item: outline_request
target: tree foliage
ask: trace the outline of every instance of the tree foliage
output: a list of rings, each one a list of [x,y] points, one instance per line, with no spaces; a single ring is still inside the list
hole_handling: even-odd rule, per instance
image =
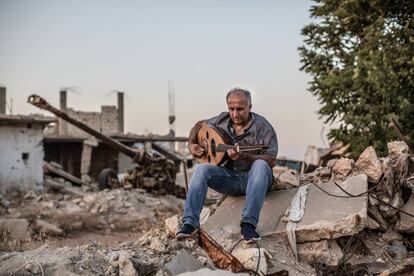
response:
[[[389,128],[389,120],[392,115],[400,124],[410,143],[414,140],[414,0],[314,0],[315,4],[309,9],[314,22],[303,28],[304,44],[299,50],[303,67],[301,68],[312,76],[309,89],[318,99],[321,105],[319,113],[326,123],[334,122],[338,124],[337,128],[331,130],[328,137],[340,140],[350,145],[349,149],[352,157],[357,157],[366,146],[373,145],[379,154],[386,154],[386,143],[398,138],[394,130]]]

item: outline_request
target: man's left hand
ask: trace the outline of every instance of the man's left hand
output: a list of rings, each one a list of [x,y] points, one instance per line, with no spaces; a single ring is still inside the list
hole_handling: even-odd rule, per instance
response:
[[[240,152],[238,152],[234,149],[230,149],[226,151],[228,152],[227,153],[230,159],[234,160],[238,160],[242,158],[242,153]]]

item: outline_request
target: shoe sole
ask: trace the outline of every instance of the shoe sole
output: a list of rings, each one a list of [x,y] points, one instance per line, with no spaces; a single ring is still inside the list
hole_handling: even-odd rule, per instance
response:
[[[257,237],[259,238],[253,238],[249,240],[244,240],[245,245],[246,244],[249,244],[260,241],[261,239],[261,237]]]
[[[198,229],[194,231],[191,234],[181,233],[176,234],[176,238],[177,240],[181,240],[189,238],[195,234],[196,232],[197,234]]]

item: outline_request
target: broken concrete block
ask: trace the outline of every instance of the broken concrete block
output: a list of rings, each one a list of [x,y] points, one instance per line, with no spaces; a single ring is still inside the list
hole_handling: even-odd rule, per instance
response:
[[[176,256],[168,263],[165,265],[165,269],[167,273],[167,274],[171,276],[180,274],[180,273],[196,271],[204,267],[190,254],[185,250],[183,249],[179,251],[178,251]]]
[[[45,235],[60,236],[64,235],[64,231],[59,227],[54,224],[48,222],[44,220],[38,219],[36,222],[36,226],[39,230],[39,232]]]
[[[394,230],[392,229],[387,229],[387,231],[381,235],[382,240],[383,240],[388,243],[396,240],[401,241],[402,239],[402,235]]]
[[[7,232],[10,234],[10,238],[16,241],[31,241],[31,231],[29,227],[29,224],[27,219],[0,219],[0,232]]]
[[[244,207],[245,196],[233,197],[228,196],[210,217],[201,227],[205,232],[226,250],[230,250],[235,242],[240,239],[240,226],[241,214]],[[257,230],[260,235],[264,236],[272,234],[275,230],[280,220],[284,215],[286,210],[295,194],[296,194],[297,188],[293,189],[269,192],[266,197],[261,211]]]
[[[211,210],[208,208],[203,208],[200,214],[200,225],[204,224],[208,219],[211,213]]]
[[[158,252],[161,252],[165,250],[165,246],[158,237],[153,237],[153,239],[152,239],[150,244],[149,244],[148,248]]]
[[[295,171],[287,169],[276,178],[276,188],[280,190],[295,188],[299,186],[300,185],[298,177],[296,175]]]
[[[269,253],[265,253],[265,249],[264,248],[260,248],[260,252],[258,248],[247,248],[245,249],[240,249],[233,252],[232,255],[236,258],[242,263],[244,268],[257,272],[260,275],[267,275],[267,265],[266,256]]]
[[[328,168],[332,169],[338,160],[339,159],[332,159],[328,161],[327,164],[327,168]]]
[[[380,180],[383,173],[381,163],[376,153],[374,148],[371,146],[367,148],[366,148],[362,154],[359,157],[355,164],[359,169],[360,169],[368,176],[368,180],[374,183],[376,183]]]
[[[321,179],[317,174],[315,170],[314,172],[303,174],[299,176],[299,180],[301,185],[312,184],[319,183],[323,181]]]
[[[382,215],[377,206],[373,206],[371,202],[370,201],[371,205],[368,208],[368,213],[370,218],[371,218],[378,223],[379,227],[379,230],[384,231],[388,228],[388,224],[382,216]],[[370,199],[372,198],[371,196]]]
[[[309,264],[316,263],[323,263],[329,266],[336,266],[339,262],[343,256],[342,250],[341,249],[335,240],[321,240],[323,241],[309,242],[298,244],[298,253],[300,261],[305,262]]]
[[[147,263],[135,257],[131,257],[130,260],[138,274],[139,275],[153,275],[156,269],[154,265],[149,263]]]
[[[315,171],[317,176],[321,178],[330,178],[331,176],[331,169],[327,167],[318,167]]]
[[[165,220],[165,225],[166,233],[172,237],[175,237],[177,232],[178,232],[180,227],[180,223],[178,215],[175,215]]]
[[[393,141],[388,143],[387,142],[388,151],[388,155],[391,159],[395,159],[399,157],[400,155],[404,153],[408,153],[409,149],[408,145],[403,141]]]
[[[397,223],[396,226],[396,230],[403,232],[414,233],[414,217],[409,216],[401,212],[400,213],[400,219]],[[402,210],[410,214],[414,214],[414,195],[412,194],[407,202],[402,208]]]
[[[339,174],[343,176],[347,176],[351,171],[353,167],[354,161],[354,160],[346,158],[339,158],[341,159],[337,160],[332,168],[332,171],[337,174]]]
[[[393,240],[390,245],[387,246],[386,250],[388,253],[394,260],[399,261],[400,261],[406,258],[408,253],[407,250],[402,241],[398,240]]]
[[[130,256],[125,252],[121,251],[119,254],[119,262],[118,260],[119,268],[119,276],[138,276],[138,274],[134,267],[133,263],[129,260]]]
[[[307,196],[304,215],[301,221],[297,223],[296,230],[296,242],[317,241],[323,239],[334,239],[339,237],[352,235],[359,232],[364,228],[367,217],[368,200],[366,195],[359,197],[349,197],[333,183],[328,182],[317,185],[330,194],[341,196],[345,196],[345,198],[331,196],[322,191],[313,184],[308,191]],[[357,195],[367,191],[367,177],[364,173],[360,175],[349,177],[343,182],[340,185],[344,190],[353,195]],[[274,235],[286,238],[286,223],[282,221],[277,225]]]
[[[386,196],[381,198],[382,201],[386,202],[394,207],[399,208],[401,208],[403,205],[403,200],[400,191],[399,191],[394,194],[392,199],[391,200]],[[388,205],[384,204],[380,204],[378,207],[384,217],[389,218],[393,218],[398,212],[399,211],[395,209]]]
[[[108,253],[106,257],[107,260],[110,265],[116,268],[119,266],[119,252],[117,251],[112,251]]]
[[[371,229],[375,230],[380,228],[380,225],[373,219],[369,216],[368,216],[366,221],[365,224],[365,228]]]

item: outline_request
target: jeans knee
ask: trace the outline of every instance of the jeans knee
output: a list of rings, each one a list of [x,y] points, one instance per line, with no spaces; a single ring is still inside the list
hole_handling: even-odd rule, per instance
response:
[[[212,169],[216,166],[207,163],[203,163],[205,164],[201,164],[196,167],[193,177],[195,176],[198,177],[207,178],[210,176]]]
[[[253,172],[257,172],[267,174],[271,174],[272,172],[272,170],[267,162],[261,159],[257,160],[256,160],[252,163],[251,168],[250,170]]]

